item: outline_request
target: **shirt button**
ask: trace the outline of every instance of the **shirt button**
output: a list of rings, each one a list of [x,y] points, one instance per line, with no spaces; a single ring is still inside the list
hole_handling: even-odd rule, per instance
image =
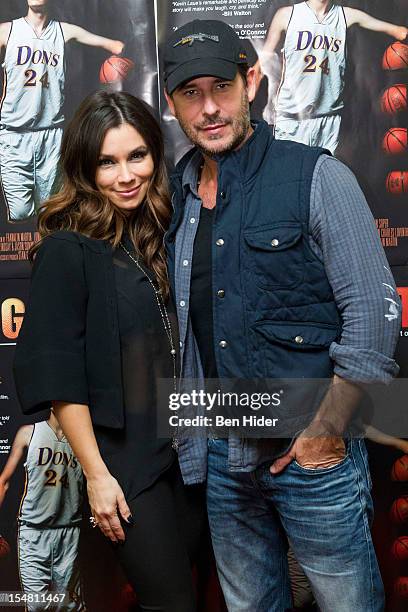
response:
[[[223,340],[219,342],[219,346],[222,348],[226,348],[228,344],[227,341]]]
[[[180,306],[183,307],[185,306],[185,301],[183,300],[180,301]]]
[[[296,336],[295,338],[295,342],[298,344],[302,344],[304,340],[302,336]]]
[[[193,224],[194,224],[196,220],[193,216],[190,220],[190,223]]]
[[[217,296],[220,298],[224,298],[225,296],[225,291],[221,289],[217,291]]]
[[[278,239],[274,239],[271,241],[271,245],[274,247],[277,247],[279,245],[279,241]]]
[[[183,260],[183,266],[188,266],[188,262],[189,264],[188,260]]]
[[[221,237],[220,239],[217,239],[216,244],[218,246],[222,246],[224,245],[224,241]]]
[[[220,193],[220,197],[223,199],[227,198],[226,197],[226,195],[225,191],[221,191]]]

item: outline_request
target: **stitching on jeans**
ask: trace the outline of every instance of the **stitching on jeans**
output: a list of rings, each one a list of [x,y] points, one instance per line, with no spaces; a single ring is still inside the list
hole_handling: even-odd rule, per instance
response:
[[[350,442],[350,454],[355,470],[357,478],[357,484],[359,493],[360,503],[364,512],[363,517],[365,536],[367,548],[370,572],[371,596],[370,609],[374,611],[373,602],[374,592],[373,569],[373,563],[372,556],[369,543],[369,539],[371,539],[371,535],[368,524],[367,517],[367,507],[365,503],[363,503],[362,495],[361,484],[360,480],[361,476],[359,469],[357,467],[353,451],[356,451],[360,453],[361,461],[363,459],[359,445],[357,443],[357,449],[353,439]]]

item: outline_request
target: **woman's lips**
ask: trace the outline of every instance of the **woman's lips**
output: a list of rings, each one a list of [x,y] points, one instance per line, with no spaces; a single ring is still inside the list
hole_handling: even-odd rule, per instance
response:
[[[138,186],[133,188],[125,191],[116,191],[117,195],[126,199],[127,198],[131,198],[137,195],[140,189],[140,185]]]

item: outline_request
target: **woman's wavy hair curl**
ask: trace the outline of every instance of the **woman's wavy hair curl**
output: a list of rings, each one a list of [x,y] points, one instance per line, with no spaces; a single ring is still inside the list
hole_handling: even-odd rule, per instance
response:
[[[128,232],[136,251],[154,273],[163,296],[167,299],[169,290],[163,238],[171,217],[171,207],[168,190],[164,153],[163,139],[159,125],[146,104],[128,93],[99,91],[88,96],[81,104],[65,131],[62,142],[60,162],[62,173],[62,186],[59,192],[48,199],[41,208],[38,219],[38,228],[41,238],[59,230],[76,231],[88,237],[110,241],[114,248],[118,245],[125,230]],[[144,139],[154,162],[154,171],[149,184],[145,200],[131,215],[127,215],[98,190],[95,180],[101,148],[106,132],[125,123],[134,127]],[[42,240],[35,244],[30,253],[32,260]]]

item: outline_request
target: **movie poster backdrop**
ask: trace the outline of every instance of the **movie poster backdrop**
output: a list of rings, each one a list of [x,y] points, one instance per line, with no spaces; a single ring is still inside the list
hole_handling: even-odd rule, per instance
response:
[[[374,32],[355,25],[347,29],[345,41],[324,41],[323,37],[318,37],[315,42],[316,49],[321,53],[323,45],[328,45],[329,64],[319,67],[311,56],[306,56],[300,72],[308,71],[307,78],[314,78],[313,71],[330,70],[330,55],[345,54],[345,71],[340,89],[341,121],[339,140],[336,155],[352,168],[359,180],[375,217],[381,237],[391,265],[402,265],[408,262],[408,226],[406,214],[408,194],[407,103],[408,57],[399,55],[398,44],[389,49],[398,40],[381,32]],[[300,3],[287,0],[170,0],[157,0],[159,31],[159,48],[166,35],[192,19],[220,19],[232,26],[243,39],[251,41],[256,51],[261,57],[267,34],[276,11],[281,7]],[[271,57],[264,60],[263,68],[265,75],[252,108],[254,118],[263,118],[273,125],[275,116],[275,100],[281,79],[284,60],[280,44]],[[397,25],[407,25],[407,7],[406,0],[346,0],[337,4],[361,10],[380,20]],[[179,159],[188,148],[188,144],[168,110],[162,97],[161,111],[166,132],[174,144],[174,158]],[[309,41],[310,33],[300,25],[297,30],[299,54]],[[391,89],[399,84],[399,90]]]
[[[220,19],[234,27],[242,39],[252,43],[255,53],[250,54],[252,64],[261,57],[267,34],[276,11],[281,7],[299,3],[288,0],[132,0],[48,0],[50,15],[57,21],[76,24],[88,31],[113,41],[122,41],[125,45],[119,56],[125,60],[121,65],[105,63],[113,54],[105,49],[72,41],[64,44],[64,99],[61,113],[67,121],[85,95],[99,88],[109,87],[125,90],[141,97],[160,113],[170,161],[177,161],[190,146],[175,121],[168,112],[163,94],[163,83],[158,81],[161,46],[168,33],[195,18]],[[342,104],[339,144],[335,152],[356,174],[373,212],[382,241],[397,283],[403,306],[403,320],[397,356],[403,378],[408,374],[408,170],[406,88],[408,84],[408,60],[390,35],[353,26],[346,31],[344,81],[341,88]],[[27,252],[35,238],[35,217],[14,221],[9,219],[7,205],[2,191],[0,195],[0,275],[1,279],[0,397],[0,472],[7,460],[16,433],[21,425],[44,419],[44,414],[31,419],[22,417],[15,394],[11,371],[12,356],[27,301],[29,268]],[[374,538],[387,593],[387,610],[401,612],[406,609],[408,588],[407,517],[397,509],[408,507],[398,500],[408,499],[407,471],[401,465],[402,451],[369,442],[375,507]],[[84,520],[81,559],[85,596],[89,611],[131,610],[135,603],[134,595],[109,550]],[[6,498],[0,510],[0,534],[9,542],[9,551],[0,557],[0,591],[20,591],[16,544],[16,516],[24,484],[24,470],[21,464],[14,475]],[[281,79],[283,57],[279,46],[264,67],[265,74],[252,107],[253,119],[263,118],[273,125],[275,114],[275,98]],[[408,25],[407,0],[351,0],[340,4],[362,10],[381,20],[398,25]],[[0,23],[23,17],[27,12],[26,0],[1,0]],[[221,612],[225,609],[213,579],[207,596],[201,595],[201,611]],[[28,62],[30,41],[22,41],[19,62]],[[118,67],[123,72],[115,82],[114,74]],[[308,35],[305,31],[299,42],[301,47]],[[310,57],[304,67],[313,68]]]

